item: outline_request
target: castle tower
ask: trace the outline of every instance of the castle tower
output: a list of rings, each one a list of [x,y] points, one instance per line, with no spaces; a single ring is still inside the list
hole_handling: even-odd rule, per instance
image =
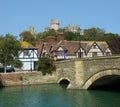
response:
[[[33,36],[34,34],[34,26],[30,26],[29,29],[30,32]]]
[[[52,18],[50,22],[51,25],[51,29],[58,30],[59,28],[59,21],[53,19]]]

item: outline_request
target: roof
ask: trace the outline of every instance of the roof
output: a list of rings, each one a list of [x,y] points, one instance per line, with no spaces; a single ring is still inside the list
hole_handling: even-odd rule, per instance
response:
[[[38,41],[36,45],[36,47],[38,50],[38,54],[41,54],[42,52],[43,45],[43,41]]]
[[[108,47],[109,47],[107,43],[105,42],[97,42],[98,45],[103,52],[105,52]]]
[[[28,48],[26,49],[31,48],[37,48],[35,47],[29,43],[25,41],[20,41],[22,49],[23,48]]]
[[[57,51],[58,48],[61,47],[65,50],[67,51],[67,55],[73,55],[78,51],[80,47],[86,52],[84,53],[88,53],[91,48],[93,44],[97,44],[99,48],[100,48],[102,52],[106,52],[104,51],[109,47],[107,43],[104,41],[100,42],[90,41],[67,41],[63,40],[65,41],[54,42],[50,43],[49,42],[45,42],[40,44],[38,50],[40,50],[41,49],[40,53],[42,50],[43,45],[44,46],[48,54],[49,54],[53,51]]]

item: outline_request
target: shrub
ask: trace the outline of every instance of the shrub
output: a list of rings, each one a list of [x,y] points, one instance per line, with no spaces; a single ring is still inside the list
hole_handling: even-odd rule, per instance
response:
[[[52,70],[53,72],[56,68],[54,63],[52,59],[45,57],[41,58],[39,58],[39,61],[37,63],[38,71],[41,71],[43,75],[47,74],[45,73],[52,74]]]

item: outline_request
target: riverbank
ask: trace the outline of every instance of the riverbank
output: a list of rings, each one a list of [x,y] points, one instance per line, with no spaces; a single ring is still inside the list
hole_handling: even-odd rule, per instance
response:
[[[34,71],[32,72],[20,72],[6,73],[1,73],[0,76],[0,87],[9,86],[19,86],[26,85],[41,84],[56,83],[57,83],[57,78],[56,73],[51,74],[53,75],[46,74],[48,75],[43,75],[41,74],[43,73]]]

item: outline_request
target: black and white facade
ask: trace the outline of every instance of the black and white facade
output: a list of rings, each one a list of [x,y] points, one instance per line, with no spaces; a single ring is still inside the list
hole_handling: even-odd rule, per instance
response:
[[[38,62],[38,52],[37,48],[33,47],[29,47],[31,48],[27,47],[27,48],[23,48],[22,52],[21,50],[19,54],[19,59],[23,64],[22,68],[20,69],[22,70],[33,71],[37,70],[36,65],[37,60]]]

